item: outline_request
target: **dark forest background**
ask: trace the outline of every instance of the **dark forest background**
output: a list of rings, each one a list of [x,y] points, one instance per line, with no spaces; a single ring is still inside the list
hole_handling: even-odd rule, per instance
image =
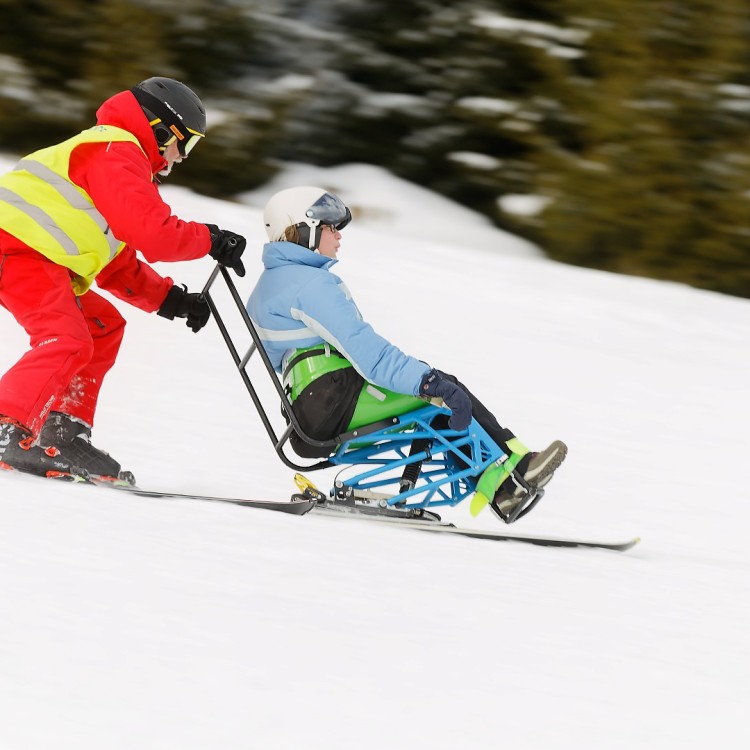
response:
[[[750,6],[746,0],[596,0],[462,0],[447,4],[424,0],[279,0],[273,3],[253,0],[0,0],[0,150],[19,154],[59,141],[91,125],[97,106],[110,95],[154,74],[182,79],[205,100],[209,113],[209,138],[191,154],[191,168],[174,176],[202,193],[225,197],[262,184],[287,160],[327,166],[350,162],[370,162],[482,212],[499,226],[537,242],[551,258],[568,263],[676,281],[750,298]],[[531,214],[514,211],[514,196],[533,196],[540,210]]]

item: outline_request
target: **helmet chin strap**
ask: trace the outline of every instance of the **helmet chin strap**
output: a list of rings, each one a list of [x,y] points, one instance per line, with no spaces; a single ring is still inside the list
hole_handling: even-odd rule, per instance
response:
[[[319,253],[319,246],[321,238],[322,228],[322,224],[318,224],[310,228],[308,245],[310,250],[314,252]]]
[[[319,254],[319,247],[322,231],[322,225],[318,224],[314,226],[311,226],[305,222],[302,222],[296,225],[299,234],[300,244],[304,247],[306,242],[308,249]]]

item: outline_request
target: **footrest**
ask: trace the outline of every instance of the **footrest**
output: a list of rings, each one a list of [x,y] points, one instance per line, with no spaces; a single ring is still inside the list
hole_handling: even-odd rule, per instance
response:
[[[539,489],[529,488],[525,494],[519,498],[512,498],[499,503],[495,500],[491,501],[489,505],[493,512],[506,524],[511,524],[531,511],[544,495],[544,489]]]

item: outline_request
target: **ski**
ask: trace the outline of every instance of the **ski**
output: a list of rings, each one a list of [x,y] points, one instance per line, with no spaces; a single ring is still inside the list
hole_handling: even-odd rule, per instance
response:
[[[540,536],[528,536],[460,527],[448,522],[441,521],[440,516],[426,509],[414,508],[402,508],[383,505],[388,496],[375,493],[361,492],[355,497],[344,499],[330,499],[322,492],[304,475],[297,473],[294,478],[295,483],[302,493],[302,498],[310,498],[316,501],[313,511],[313,515],[324,515],[342,518],[354,518],[399,526],[421,531],[449,533],[456,535],[487,540],[514,542],[554,547],[583,547],[603,549],[615,551],[626,551],[640,542],[640,538],[636,537],[623,541],[615,542]]]
[[[301,494],[294,494],[289,501],[255,500],[244,498],[145,489],[128,483],[84,478],[68,474],[56,473],[48,478],[57,481],[72,481],[122,492],[137,496],[157,499],[192,500],[232,504],[245,507],[256,508],[296,515],[303,515],[312,511],[314,515],[361,520],[434,533],[445,533],[478,539],[513,542],[552,547],[575,547],[594,548],[616,551],[627,551],[640,542],[639,536],[616,542],[573,538],[538,536],[529,536],[462,527],[440,520],[438,515],[423,510],[421,517],[398,509],[387,509],[326,501],[320,496],[316,498],[309,490]]]
[[[132,485],[122,484],[101,480],[91,480],[90,484],[99,487],[106,487],[115,491],[122,492],[141,497],[160,499],[185,500],[193,500],[232,504],[246,507],[262,509],[296,515],[303,515],[311,510],[315,506],[315,501],[300,495],[293,495],[289,501],[256,500],[224,496],[216,496],[193,493],[171,492],[145,489]]]
[[[367,521],[393,525],[415,530],[437,533],[446,533],[455,535],[487,540],[514,542],[551,547],[576,547],[595,548],[616,551],[627,551],[640,542],[639,536],[617,542],[590,540],[571,538],[539,536],[529,536],[462,527],[446,522],[393,517],[340,510],[335,508],[316,505],[312,515],[323,515],[349,519],[358,518]]]

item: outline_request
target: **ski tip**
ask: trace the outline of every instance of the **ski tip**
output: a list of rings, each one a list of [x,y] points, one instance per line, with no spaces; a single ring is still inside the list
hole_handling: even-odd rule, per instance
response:
[[[618,543],[592,543],[587,546],[599,547],[616,551],[625,551],[629,550],[641,542],[641,537],[635,537],[630,540]]]

